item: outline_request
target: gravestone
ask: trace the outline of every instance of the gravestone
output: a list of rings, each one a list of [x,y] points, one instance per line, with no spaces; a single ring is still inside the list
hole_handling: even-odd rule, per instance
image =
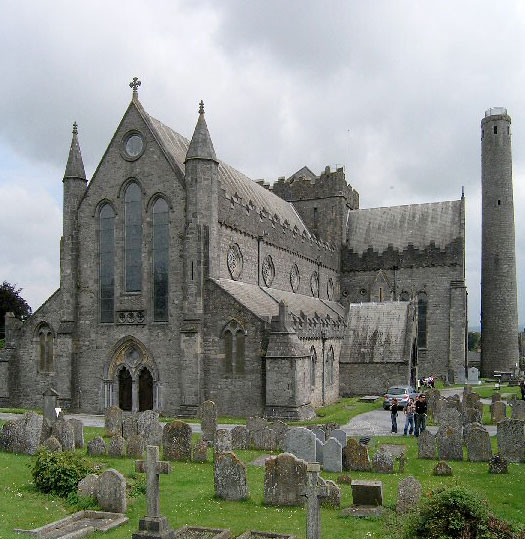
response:
[[[479,381],[479,372],[477,368],[475,367],[470,367],[468,370],[467,380],[467,384],[470,385],[478,385],[482,382]]]
[[[244,450],[249,448],[249,432],[245,425],[238,425],[231,430],[232,450]]]
[[[423,459],[436,459],[436,436],[427,429],[421,433],[418,438],[418,458]]]
[[[427,408],[428,412],[434,415],[435,410],[436,402],[440,399],[441,395],[439,390],[430,388],[425,392],[427,404]]]
[[[193,451],[193,456],[192,460],[195,462],[207,462],[208,446],[208,442],[201,439],[194,444]]]
[[[462,414],[455,408],[447,408],[440,413],[436,421],[439,426],[445,426],[460,429],[462,428],[463,422]]]
[[[83,424],[80,420],[76,419],[70,419],[69,422],[72,425],[74,434],[74,442],[75,448],[84,448],[84,441]]]
[[[444,411],[448,409],[448,405],[447,400],[443,397],[441,397],[436,400],[434,404],[432,413],[435,423],[438,423],[441,415]]]
[[[524,422],[514,419],[507,419],[509,418],[501,420],[497,425],[497,435],[498,453],[509,462],[520,462],[524,460],[524,453],[525,449],[524,438]]]
[[[303,491],[306,484],[306,475],[307,465],[306,461],[296,458],[293,454],[287,453],[282,454],[266,459],[265,464],[264,493],[264,505],[284,505],[291,506],[302,505],[304,501],[301,496],[301,492]]]
[[[50,437],[46,439],[42,445],[45,449],[51,452],[62,452],[62,447],[59,441],[56,437],[52,436],[50,436]]]
[[[269,427],[267,426],[261,429],[254,431],[250,431],[250,446],[257,449],[268,451],[273,451],[277,450],[279,446],[278,433]]]
[[[471,391],[464,393],[463,401],[463,405],[467,407],[472,407],[475,403],[479,403],[480,402],[480,398],[479,394]]]
[[[219,453],[231,451],[232,449],[231,431],[228,429],[217,429],[215,436],[215,452]]]
[[[460,398],[460,396],[456,394],[445,397],[447,409],[454,409],[458,411],[461,417],[463,407]]]
[[[478,423],[472,425],[467,431],[464,437],[466,448],[467,448],[468,460],[472,462],[487,462],[491,459],[492,455],[491,443],[489,434],[487,430]]]
[[[8,420],[3,425],[0,432],[0,449],[5,452],[22,453],[22,437],[21,433],[22,427],[20,422],[15,420]]]
[[[335,429],[331,431],[330,436],[337,439],[343,448],[346,446],[347,440],[347,435],[345,431],[341,429]]]
[[[106,454],[106,445],[104,439],[99,436],[91,440],[87,445],[87,454],[91,456],[100,456]]]
[[[136,414],[132,414],[124,417],[122,424],[122,436],[127,440],[132,436],[138,434],[138,425],[137,418]]]
[[[132,539],[175,539],[175,532],[170,528],[166,517],[162,516],[160,512],[160,474],[167,474],[171,472],[171,466],[169,462],[165,461],[159,461],[159,447],[149,445],[147,448],[147,457],[146,461],[136,461],[135,466],[137,472],[142,473],[146,473],[147,483],[147,515],[139,521],[139,531],[132,534]]]
[[[201,421],[202,438],[207,441],[214,443],[215,438],[215,434],[218,425],[217,420],[217,410],[216,406],[214,402],[210,400],[203,402],[200,407],[199,414]]]
[[[78,496],[89,497],[96,497],[98,482],[98,476],[95,474],[90,474],[79,481],[77,488],[77,492]]]
[[[497,391],[493,393],[491,397],[491,402],[493,403],[497,401],[501,401],[501,393]]]
[[[356,506],[383,506],[383,485],[381,481],[353,480],[351,484],[353,503]]]
[[[482,419],[483,411],[483,404],[480,402],[475,402],[471,406],[465,407],[463,415],[463,424],[464,426],[468,424],[475,423],[481,423]]]
[[[321,522],[320,499],[328,497],[328,488],[324,482],[320,477],[320,463],[312,462],[307,463],[307,470],[306,485],[301,489],[301,493],[306,499],[306,513],[307,527],[306,535],[307,539],[321,539]]]
[[[409,476],[401,481],[398,486],[398,491],[396,508],[396,512],[402,514],[417,510],[422,494],[422,486],[420,482],[412,476]]]
[[[512,419],[516,419],[518,420],[525,421],[525,401],[521,400],[514,400],[512,403]]]
[[[114,457],[123,457],[125,454],[125,446],[126,442],[123,436],[119,435],[114,435],[111,439],[109,445],[108,451],[108,455]]]
[[[317,437],[316,438],[315,442],[316,444],[316,461],[321,465],[323,465],[323,449],[324,445],[322,441]]]
[[[143,437],[147,445],[151,445],[160,446],[162,442],[162,427],[159,422],[159,413],[152,410],[147,410],[137,414],[137,433]]]
[[[390,453],[386,451],[377,451],[372,458],[372,471],[376,473],[394,473],[394,456]]]
[[[444,461],[441,461],[437,463],[432,472],[433,475],[438,476],[452,476],[453,474],[452,468]]]
[[[122,420],[123,422],[122,410],[117,406],[113,406],[106,409],[105,414],[105,432],[107,436],[113,436],[116,434],[122,435]]]
[[[136,458],[141,459],[143,456],[146,449],[146,443],[143,437],[137,434],[130,436],[127,441],[126,453],[129,458]]]
[[[326,439],[326,435],[324,430],[318,427],[312,427],[314,428],[310,429],[322,443],[324,443]]]
[[[323,470],[329,472],[336,472],[338,473],[342,471],[342,447],[339,441],[335,437],[330,437],[324,445],[323,448]]]
[[[448,426],[440,427],[436,436],[438,453],[439,459],[444,460],[463,460],[462,436],[462,432],[460,429]]]
[[[498,454],[492,457],[489,462],[489,466],[488,473],[495,474],[504,474],[508,473],[508,462],[505,458]]]
[[[164,426],[163,438],[162,440],[164,457],[166,460],[185,461],[191,461],[192,428],[189,424],[181,421],[173,421]]]
[[[99,505],[103,511],[121,513],[125,513],[127,508],[126,497],[126,481],[123,475],[118,471],[114,469],[110,469],[102,473],[98,479],[96,490],[96,497]]]
[[[296,427],[289,429],[285,436],[284,443],[284,451],[293,454],[298,458],[308,462],[316,462],[316,435],[311,431],[302,427]]]
[[[331,507],[340,507],[341,503],[342,494],[341,489],[334,481],[330,480],[326,480],[320,479],[326,485],[328,492],[326,497],[321,498],[321,505]]]
[[[371,465],[368,453],[368,448],[352,438],[349,438],[346,445],[343,449],[343,470],[366,471],[371,471]]]
[[[495,401],[491,406],[491,419],[492,423],[496,424],[505,419],[506,415],[506,403],[502,401]]]
[[[51,436],[52,436],[52,424],[53,423],[49,422],[45,417],[42,422],[42,428],[40,438],[40,442],[42,443],[46,440]]]
[[[43,421],[43,417],[33,412],[26,412],[19,421],[21,422],[22,446],[22,453],[33,455],[38,451],[40,443]]]
[[[285,436],[290,427],[287,424],[280,420],[272,421],[269,426],[275,433],[277,441],[277,448],[282,449]]]
[[[233,501],[245,500],[249,497],[246,476],[246,469],[243,463],[237,457],[234,453],[230,452],[216,454],[214,462],[214,473],[215,495],[218,498]]]
[[[58,399],[59,395],[54,389],[48,388],[43,394],[43,417],[49,421],[51,425],[56,421],[57,417],[55,409],[57,408],[58,404]]]
[[[63,451],[73,451],[75,448],[75,433],[73,425],[68,421],[61,416],[52,426],[52,435],[60,442]]]

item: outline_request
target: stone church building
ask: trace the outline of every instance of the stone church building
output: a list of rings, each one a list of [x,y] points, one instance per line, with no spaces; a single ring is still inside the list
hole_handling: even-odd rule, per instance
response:
[[[359,195],[346,181],[343,169],[327,169],[318,176],[306,167],[272,185],[252,180],[217,158],[201,104],[191,142],[148,114],[139,101],[135,79],[132,99],[90,182],[86,178],[75,124],[63,182],[63,233],[60,245],[60,288],[24,323],[6,315],[6,345],[0,357],[0,404],[42,407],[42,395],[50,386],[59,392],[61,405],[80,411],[99,412],[116,404],[125,410],[155,409],[168,415],[193,416],[203,400],[214,399],[221,415],[276,417],[290,419],[311,418],[314,408],[334,402],[340,395],[382,394],[390,384],[414,382],[417,376],[433,375],[453,382],[463,377],[465,365],[466,319],[464,200],[359,210]]]

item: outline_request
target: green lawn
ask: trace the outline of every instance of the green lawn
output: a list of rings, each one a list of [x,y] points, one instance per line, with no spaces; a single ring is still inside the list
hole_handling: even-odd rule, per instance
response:
[[[379,443],[406,443],[408,457],[404,474],[387,475],[367,473],[348,472],[353,479],[373,479],[383,481],[385,503],[387,510],[381,518],[355,519],[339,517],[339,509],[322,508],[323,537],[333,539],[369,537],[395,539],[404,521],[390,510],[395,507],[397,487],[402,478],[415,475],[423,485],[425,496],[435,487],[460,485],[475,491],[488,500],[491,508],[497,516],[521,524],[525,524],[525,509],[522,501],[525,496],[525,464],[510,464],[508,476],[487,474],[487,463],[452,462],[454,477],[433,478],[430,473],[436,462],[418,460],[416,439],[412,437],[376,438],[371,443],[371,454],[375,451]],[[305,537],[305,512],[303,508],[267,507],[262,504],[264,469],[248,465],[247,470],[250,499],[245,502],[228,502],[214,499],[213,463],[182,463],[174,462],[171,475],[161,478],[161,509],[175,528],[185,524],[230,528],[235,536],[248,529],[256,529],[296,533],[300,539]],[[41,494],[32,487],[29,467],[31,460],[29,456],[0,453],[0,538],[14,539],[13,527],[34,528],[62,517],[76,508],[66,506],[59,498]],[[129,523],[104,535],[108,539],[129,538],[132,532],[138,529],[138,520],[147,512],[144,494],[128,498]],[[110,467],[118,469],[133,483],[136,477],[133,460],[98,457],[91,460],[103,468]],[[247,464],[264,452],[258,451],[236,451],[239,457]],[[350,486],[342,484],[343,508],[352,503]],[[101,428],[85,428],[86,441],[103,433]],[[335,480],[339,474],[323,473],[323,477]]]

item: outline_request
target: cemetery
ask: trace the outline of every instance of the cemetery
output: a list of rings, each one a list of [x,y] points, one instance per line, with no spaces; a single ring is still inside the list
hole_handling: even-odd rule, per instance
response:
[[[78,419],[55,418],[50,412],[20,414],[16,420],[0,421],[0,537],[10,539],[25,533],[40,537],[83,537],[98,531],[108,538],[271,538],[397,538],[410,537],[419,513],[427,512],[429,502],[460,486],[473,495],[488,501],[488,509],[503,527],[513,525],[514,531],[492,537],[524,537],[519,528],[525,524],[522,501],[525,491],[525,442],[522,403],[510,397],[500,400],[505,391],[486,394],[483,387],[467,385],[460,397],[443,397],[438,390],[428,390],[430,427],[419,436],[376,436],[366,440],[348,436],[332,418],[341,412],[330,406],[329,413],[308,424],[292,424],[255,417],[233,427],[220,423],[213,403],[205,402],[201,409],[202,434],[193,432],[190,424],[181,420],[161,418],[153,411],[127,415],[115,407],[107,410],[103,427],[84,427]],[[54,455],[73,455],[85,461],[89,469],[69,496],[43,493],[36,489],[33,470],[38,459],[50,463]],[[379,405],[367,404],[369,410]],[[482,403],[477,391],[484,395]]]

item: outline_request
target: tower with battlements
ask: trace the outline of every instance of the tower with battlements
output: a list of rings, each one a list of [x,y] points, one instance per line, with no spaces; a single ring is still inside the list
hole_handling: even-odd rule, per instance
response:
[[[482,337],[481,370],[482,376],[492,376],[495,371],[511,371],[519,360],[517,335],[518,330],[516,269],[511,146],[511,120],[505,108],[492,108],[487,110],[481,122],[482,204],[482,248],[481,271],[481,321]]]

